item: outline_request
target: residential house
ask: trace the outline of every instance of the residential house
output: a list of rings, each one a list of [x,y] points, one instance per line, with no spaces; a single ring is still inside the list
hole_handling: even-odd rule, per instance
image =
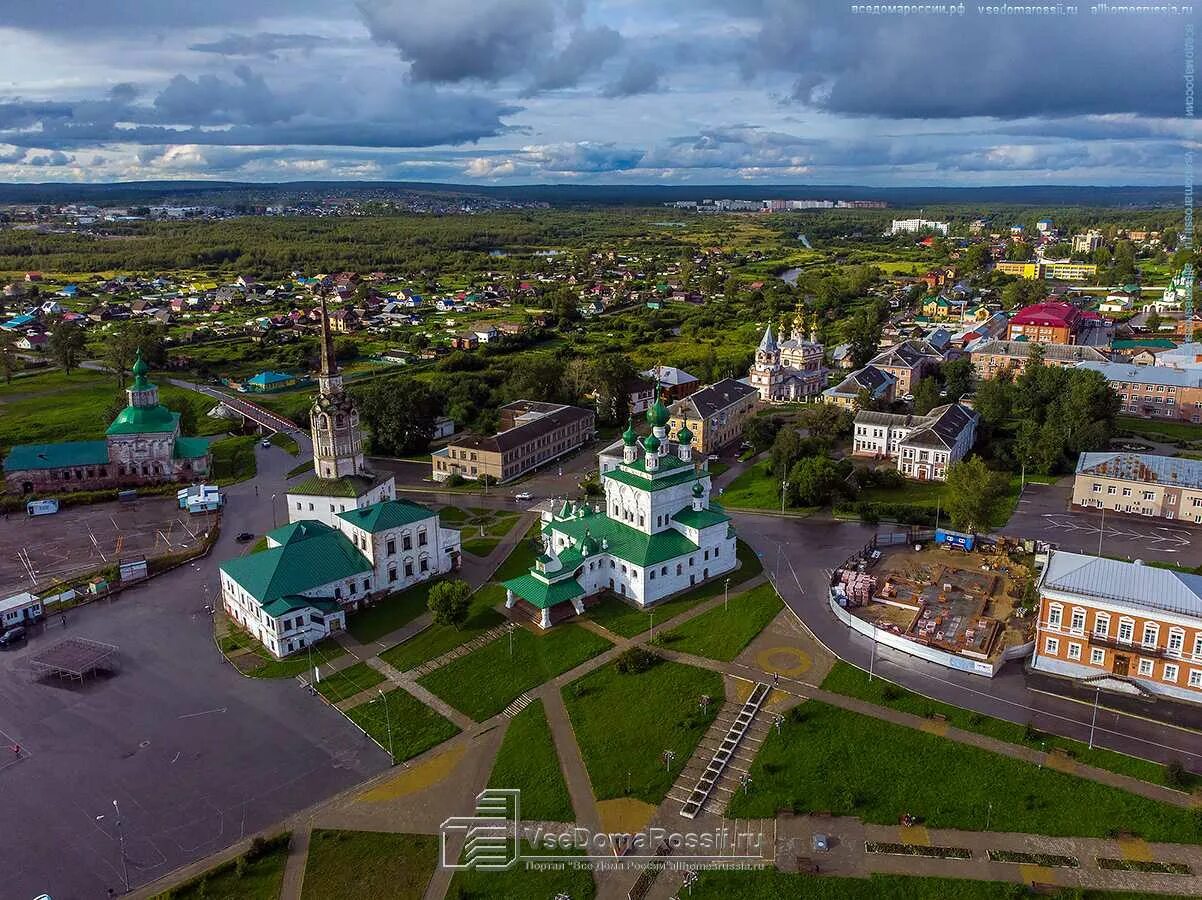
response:
[[[1044,365],[1072,367],[1084,362],[1106,363],[1110,360],[1105,353],[1094,347],[1072,344],[1038,344],[1022,340],[990,340],[977,343],[970,348],[970,357],[979,380],[997,377],[1003,370],[1017,374],[1024,370],[1038,346]]]
[[[703,386],[700,380],[684,370],[674,367],[661,365],[641,373],[644,377],[652,380],[657,384],[659,392],[669,403],[681,399],[698,390]]]
[[[921,341],[906,341],[884,351],[870,360],[869,365],[892,376],[896,380],[895,393],[902,395],[911,393],[919,380],[935,370],[943,360],[943,355],[928,343]]]
[[[936,407],[924,416],[887,413],[861,409],[856,413],[853,449],[853,455],[895,460],[898,469],[904,476],[921,480],[946,480],[949,467],[965,457],[975,444],[979,415],[967,406],[957,403]]]
[[[671,407],[669,429],[670,438],[675,441],[682,428],[687,428],[694,438],[693,444],[700,453],[709,454],[736,440],[740,440],[747,420],[754,413],[759,397],[759,391],[748,383],[731,379],[725,379],[675,402]]]
[[[895,397],[896,377],[879,369],[871,364],[852,372],[838,384],[821,392],[825,402],[832,403],[851,410],[857,409],[862,392],[867,392],[868,399],[872,401],[891,402]]]

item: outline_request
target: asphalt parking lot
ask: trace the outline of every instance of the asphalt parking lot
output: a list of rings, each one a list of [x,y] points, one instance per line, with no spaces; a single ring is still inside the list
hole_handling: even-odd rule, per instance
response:
[[[258,451],[264,498],[256,500],[251,482],[233,487],[221,540],[212,556],[122,593],[118,599],[70,611],[65,629],[56,618],[24,648],[0,654],[0,833],[9,837],[0,897],[32,898],[46,891],[57,900],[91,900],[124,889],[113,802],[119,802],[131,885],[145,884],[386,769],[388,757],[337,713],[290,679],[268,681],[243,678],[224,660],[214,646],[203,586],[215,586],[216,562],[240,551],[232,536],[241,529],[261,533],[270,523],[269,490],[295,461],[275,448]],[[109,642],[120,646],[118,674],[79,685],[32,681],[23,658],[67,635]],[[18,527],[14,519],[0,528]]]
[[[1027,484],[1014,514],[1003,531],[1010,536],[1046,540],[1065,550],[1091,554],[1101,553],[1112,557],[1172,562],[1191,567],[1202,565],[1202,527],[1163,519],[1106,512],[1104,523],[1101,512],[1070,508],[1071,478],[1057,485]]]

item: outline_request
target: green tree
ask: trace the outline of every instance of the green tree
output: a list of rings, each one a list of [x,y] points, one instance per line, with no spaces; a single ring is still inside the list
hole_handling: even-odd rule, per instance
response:
[[[876,354],[882,334],[882,325],[879,317],[872,310],[865,309],[858,312],[848,319],[844,326],[844,340],[850,344],[853,363],[856,368],[864,366]]]
[[[434,584],[429,591],[427,605],[436,624],[454,626],[457,630],[466,622],[470,608],[471,589],[467,582],[460,579],[447,579]]]
[[[926,376],[918,381],[913,390],[914,401],[913,402],[914,412],[919,415],[924,415],[942,402],[938,380],[932,376]]]
[[[758,415],[749,419],[744,428],[744,439],[751,444],[754,450],[758,453],[771,447],[781,427],[771,416],[763,415]]]
[[[983,272],[987,270],[992,260],[989,243],[976,243],[969,247],[965,252],[963,260],[965,269],[971,273]]]
[[[801,422],[811,436],[831,444],[842,438],[850,437],[854,423],[854,418],[850,412],[839,405],[827,403],[819,403],[808,406],[802,413]]]
[[[955,402],[972,391],[975,375],[975,371],[971,359],[967,357],[962,357],[942,364],[940,371],[943,380],[948,402]]]
[[[801,458],[789,471],[789,505],[816,506],[825,505],[835,494],[840,484],[840,476],[836,463],[824,455]]]
[[[786,426],[778,431],[771,446],[771,466],[776,479],[783,480],[795,463],[802,455],[804,444],[801,435],[795,428]]]
[[[3,375],[6,384],[10,384],[14,373],[20,370],[22,366],[21,361],[17,353],[16,338],[12,332],[0,331],[0,371]]]
[[[372,451],[378,454],[393,456],[425,452],[433,435],[434,421],[441,413],[444,399],[425,382],[410,378],[400,379],[377,380],[369,385],[359,396],[361,417],[370,430]]]
[[[990,470],[981,458],[974,456],[969,459],[955,463],[948,469],[947,484],[944,501],[953,526],[958,530],[968,532],[987,531],[1003,508],[1009,480],[1005,474]]]
[[[139,352],[148,365],[154,368],[163,365],[165,358],[162,326],[145,323],[128,323],[113,333],[105,340],[101,356],[102,363],[117,377],[118,388],[123,388],[128,374]]]
[[[58,321],[52,328],[49,340],[49,349],[52,356],[67,374],[78,367],[80,356],[85,347],[85,335],[83,329],[69,322]]]
[[[1158,332],[1162,323],[1162,318],[1154,309],[1146,316],[1145,325],[1146,329],[1154,335]]]

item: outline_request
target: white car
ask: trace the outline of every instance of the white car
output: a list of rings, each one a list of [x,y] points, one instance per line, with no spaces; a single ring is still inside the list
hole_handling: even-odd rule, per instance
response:
[[[707,456],[708,461],[718,461],[720,457],[716,454],[711,454]]]
[[[515,501],[520,501],[524,502],[533,500],[533,495],[528,492],[520,492],[514,495]]]
[[[268,448],[272,446],[272,441],[266,438],[261,441],[261,447]]]

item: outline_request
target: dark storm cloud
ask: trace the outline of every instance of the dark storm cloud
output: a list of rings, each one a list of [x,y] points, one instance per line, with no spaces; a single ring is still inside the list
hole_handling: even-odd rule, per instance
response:
[[[846,5],[768,0],[749,13],[758,21],[755,36],[745,45],[740,65],[748,76],[772,73],[793,75],[793,99],[836,113],[894,118],[927,118],[1060,116],[1123,112],[1157,116],[1182,114],[1183,18],[1167,16],[990,17],[972,14],[961,17],[851,15]]]
[[[603,91],[604,97],[619,98],[658,91],[661,87],[660,80],[663,72],[658,64],[650,59],[640,57],[631,59],[616,80],[605,87]]]
[[[229,34],[218,40],[190,44],[188,49],[197,52],[236,57],[261,57],[267,59],[276,59],[281,52],[292,50],[310,50],[317,46],[327,43],[328,39],[316,35],[261,32],[253,34]]]
[[[622,48],[622,36],[615,30],[605,25],[592,28],[581,27],[574,29],[568,42],[564,49],[544,63],[527,93],[531,94],[543,90],[550,90],[575,86],[581,78],[615,55]]]
[[[411,75],[417,81],[454,82],[476,79],[492,82],[527,72],[533,61],[544,58],[551,43],[556,25],[556,4],[550,0],[378,0],[358,0],[357,5],[372,36],[378,42],[395,47],[403,58],[411,63]]]
[[[149,104],[134,104],[135,92],[123,88],[110,92],[109,99],[51,103],[16,100],[0,103],[0,142],[29,147],[65,148],[114,142],[153,144],[187,143],[209,145],[275,145],[298,144],[374,147],[421,147],[472,142],[506,132],[502,117],[518,112],[517,108],[485,97],[406,84],[389,87],[371,99],[371,107],[358,107],[338,83],[294,85],[283,91],[274,90],[262,77],[240,66],[232,77],[175,75]]]

